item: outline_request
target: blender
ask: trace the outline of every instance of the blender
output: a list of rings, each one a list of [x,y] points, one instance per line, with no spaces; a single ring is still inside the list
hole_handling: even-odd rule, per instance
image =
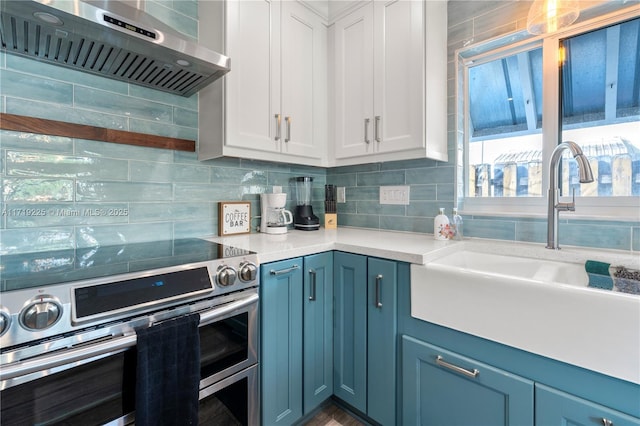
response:
[[[294,216],[294,225],[295,229],[311,231],[309,230],[318,230],[320,226],[319,223],[319,218],[313,214],[312,206],[311,205],[312,177],[296,177],[296,208]]]

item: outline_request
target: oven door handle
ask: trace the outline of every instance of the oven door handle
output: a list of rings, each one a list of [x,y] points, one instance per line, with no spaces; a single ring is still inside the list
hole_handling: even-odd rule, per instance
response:
[[[0,370],[0,381],[5,381],[33,373],[46,370],[60,366],[70,364],[95,357],[119,352],[136,345],[137,335],[133,333],[105,341],[67,350],[10,364],[2,366]],[[258,302],[260,296],[256,293],[249,296],[213,309],[200,313],[200,327],[211,323],[238,310]]]

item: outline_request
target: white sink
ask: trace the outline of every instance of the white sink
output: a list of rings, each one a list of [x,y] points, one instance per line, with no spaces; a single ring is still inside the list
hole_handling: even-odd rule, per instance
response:
[[[460,250],[423,265],[411,265],[411,312],[414,317],[521,349],[635,383],[640,383],[640,296],[587,287],[588,278],[582,264],[537,259]]]

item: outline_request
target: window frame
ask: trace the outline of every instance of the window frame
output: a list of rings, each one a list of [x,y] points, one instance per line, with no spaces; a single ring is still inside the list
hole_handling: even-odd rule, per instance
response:
[[[560,31],[539,36],[531,36],[525,31],[509,34],[503,37],[485,41],[456,50],[455,55],[456,106],[458,143],[456,197],[462,214],[473,215],[513,216],[539,218],[547,216],[547,193],[549,186],[549,162],[553,150],[559,142],[561,129],[560,114],[560,75],[558,61],[560,40],[640,17],[640,7],[631,7],[599,16],[571,26]],[[469,150],[470,136],[468,131],[470,122],[468,88],[469,67],[540,47],[542,47],[542,159],[543,163],[542,180],[542,197],[468,197]],[[576,199],[576,211],[571,213],[570,217],[576,219],[623,220],[640,221],[640,196],[596,197],[577,197]],[[563,201],[570,201],[571,197],[561,197]]]

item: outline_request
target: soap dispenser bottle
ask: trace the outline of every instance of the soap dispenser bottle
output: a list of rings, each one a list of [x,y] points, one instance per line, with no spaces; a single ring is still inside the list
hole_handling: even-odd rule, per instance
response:
[[[435,240],[448,240],[451,232],[449,221],[448,217],[444,214],[444,208],[440,208],[439,213],[434,219],[434,236]]]
[[[463,219],[459,214],[457,208],[453,208],[453,212],[451,228],[452,228],[453,239],[459,241],[463,239]]]

